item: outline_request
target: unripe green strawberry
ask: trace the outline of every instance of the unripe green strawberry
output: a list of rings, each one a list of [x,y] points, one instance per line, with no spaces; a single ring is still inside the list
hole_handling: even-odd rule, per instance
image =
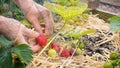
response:
[[[77,48],[76,53],[78,55],[82,53],[82,50],[79,48]]]
[[[48,55],[53,58],[55,58],[57,56],[57,52],[53,49],[49,49],[51,50],[48,50]]]
[[[114,60],[118,58],[118,54],[114,52],[110,54],[110,59],[113,60]]]
[[[80,49],[83,49],[85,47],[84,44],[85,43],[81,43],[79,46]]]
[[[47,38],[43,35],[39,35],[36,39],[39,44],[39,45],[44,46],[46,46],[47,42]]]
[[[113,68],[112,64],[110,62],[106,62],[106,64],[105,62],[103,68]]]

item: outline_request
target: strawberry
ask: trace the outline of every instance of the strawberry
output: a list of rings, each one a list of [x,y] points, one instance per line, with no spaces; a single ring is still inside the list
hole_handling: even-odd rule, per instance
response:
[[[43,35],[39,35],[36,39],[39,44],[39,45],[44,46],[47,44],[47,38]]]
[[[69,51],[67,49],[63,49],[60,55],[62,57],[68,58],[70,55]]]
[[[70,55],[71,55],[75,56],[76,54],[77,53],[73,51],[76,51],[74,49],[70,49],[69,51]]]
[[[60,45],[60,44],[55,42],[51,44],[51,48],[57,50],[55,51],[60,52],[60,48],[61,50]]]
[[[55,58],[57,56],[57,52],[53,49],[49,49],[51,50],[48,50],[48,55],[53,58]]]
[[[82,50],[79,48],[77,48],[76,53],[78,55],[82,53]]]

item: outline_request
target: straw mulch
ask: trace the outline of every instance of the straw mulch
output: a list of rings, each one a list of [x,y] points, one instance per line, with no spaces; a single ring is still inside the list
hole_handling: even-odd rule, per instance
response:
[[[36,52],[33,56],[33,60],[29,65],[28,64],[26,68],[103,68],[103,65],[106,60],[107,62],[109,58],[109,54],[114,51],[119,51],[120,49],[120,38],[115,33],[111,32],[109,28],[109,24],[104,21],[101,19],[100,19],[94,15],[89,15],[88,21],[85,23],[81,23],[81,25],[80,26],[76,26],[84,29],[95,29],[96,31],[96,33],[94,34],[90,34],[83,37],[81,38],[84,40],[89,40],[90,43],[88,45],[90,46],[85,46],[84,50],[83,50],[82,54],[81,54],[77,56],[72,56],[66,59],[66,58],[59,57],[59,54],[56,58],[52,58],[48,56],[47,51],[49,46],[52,41],[57,41],[61,43],[66,45],[69,44],[69,41],[67,41],[63,38],[63,39],[59,41],[59,38],[63,37],[59,34],[61,34],[65,29],[64,30],[60,32],[57,32],[57,30],[59,30],[59,28],[61,24],[62,23],[57,23],[55,24],[56,32],[53,36],[51,40],[47,45],[46,47],[45,47],[37,53]],[[63,43],[66,42],[68,43]]]

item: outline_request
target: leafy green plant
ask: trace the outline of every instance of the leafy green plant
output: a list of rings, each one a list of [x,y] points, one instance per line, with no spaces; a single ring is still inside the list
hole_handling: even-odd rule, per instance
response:
[[[75,38],[78,38],[91,33],[95,33],[95,30],[93,29],[88,29],[90,30],[78,31],[73,31],[68,35]]]
[[[112,52],[109,57],[110,57],[110,61],[108,61],[104,64],[104,68],[120,68],[120,55],[117,53],[116,52]]]
[[[10,41],[6,39],[3,35],[0,35],[0,45],[1,43],[0,52],[0,68],[9,68],[7,67],[12,68],[25,68],[25,64],[28,64],[32,59],[32,51],[28,45],[24,44],[17,45],[13,47],[13,43],[14,45],[15,41]],[[18,59],[20,60],[15,60]]]
[[[12,0],[2,0],[1,2],[0,0],[1,5],[0,3],[0,11],[1,9],[0,14],[7,17],[12,17],[18,20],[22,20],[24,17],[21,11],[16,5],[17,4],[14,4]]]
[[[87,8],[87,4],[85,3],[81,3],[81,5],[79,6],[69,6],[71,7],[63,6],[58,4],[46,3],[45,6],[52,11],[60,15],[65,21],[74,17],[75,16],[81,15]]]
[[[115,16],[109,19],[110,23],[110,29],[116,31],[116,30],[120,30],[120,16]]]

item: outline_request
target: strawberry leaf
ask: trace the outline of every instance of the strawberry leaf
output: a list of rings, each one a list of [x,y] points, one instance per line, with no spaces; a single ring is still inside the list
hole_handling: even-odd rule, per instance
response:
[[[75,33],[77,32],[75,32],[71,33],[70,36],[75,38],[79,38],[80,37],[88,34],[95,33],[95,30],[91,29],[87,30],[80,32]]]
[[[2,35],[0,35],[0,44],[6,48],[8,48],[12,46],[15,41],[10,41],[7,39]]]
[[[32,60],[32,51],[28,45],[24,44],[19,44],[21,45],[18,45],[13,48],[12,47],[12,52],[14,52],[18,57],[18,59],[19,57],[21,61],[27,64]]]
[[[119,68],[120,68],[120,61],[118,64]]]
[[[11,52],[4,47],[1,47],[0,50],[0,68],[9,68],[7,67],[12,68],[13,63],[12,60],[12,56]]]
[[[45,4],[45,5],[47,8],[53,12],[54,12],[60,15],[64,20],[68,20],[76,16],[78,16],[82,14],[87,8],[87,4],[85,3],[80,3],[80,5],[78,6],[74,6],[66,7],[58,4],[46,3]]]
[[[28,27],[32,27],[32,26],[29,22],[28,20],[22,20],[22,24]]]
[[[120,16],[115,16],[109,19],[110,23],[110,29],[114,31],[119,30],[120,30]]]
[[[114,16],[111,18],[108,19],[110,20],[108,21],[113,22],[120,19],[120,16]]]

